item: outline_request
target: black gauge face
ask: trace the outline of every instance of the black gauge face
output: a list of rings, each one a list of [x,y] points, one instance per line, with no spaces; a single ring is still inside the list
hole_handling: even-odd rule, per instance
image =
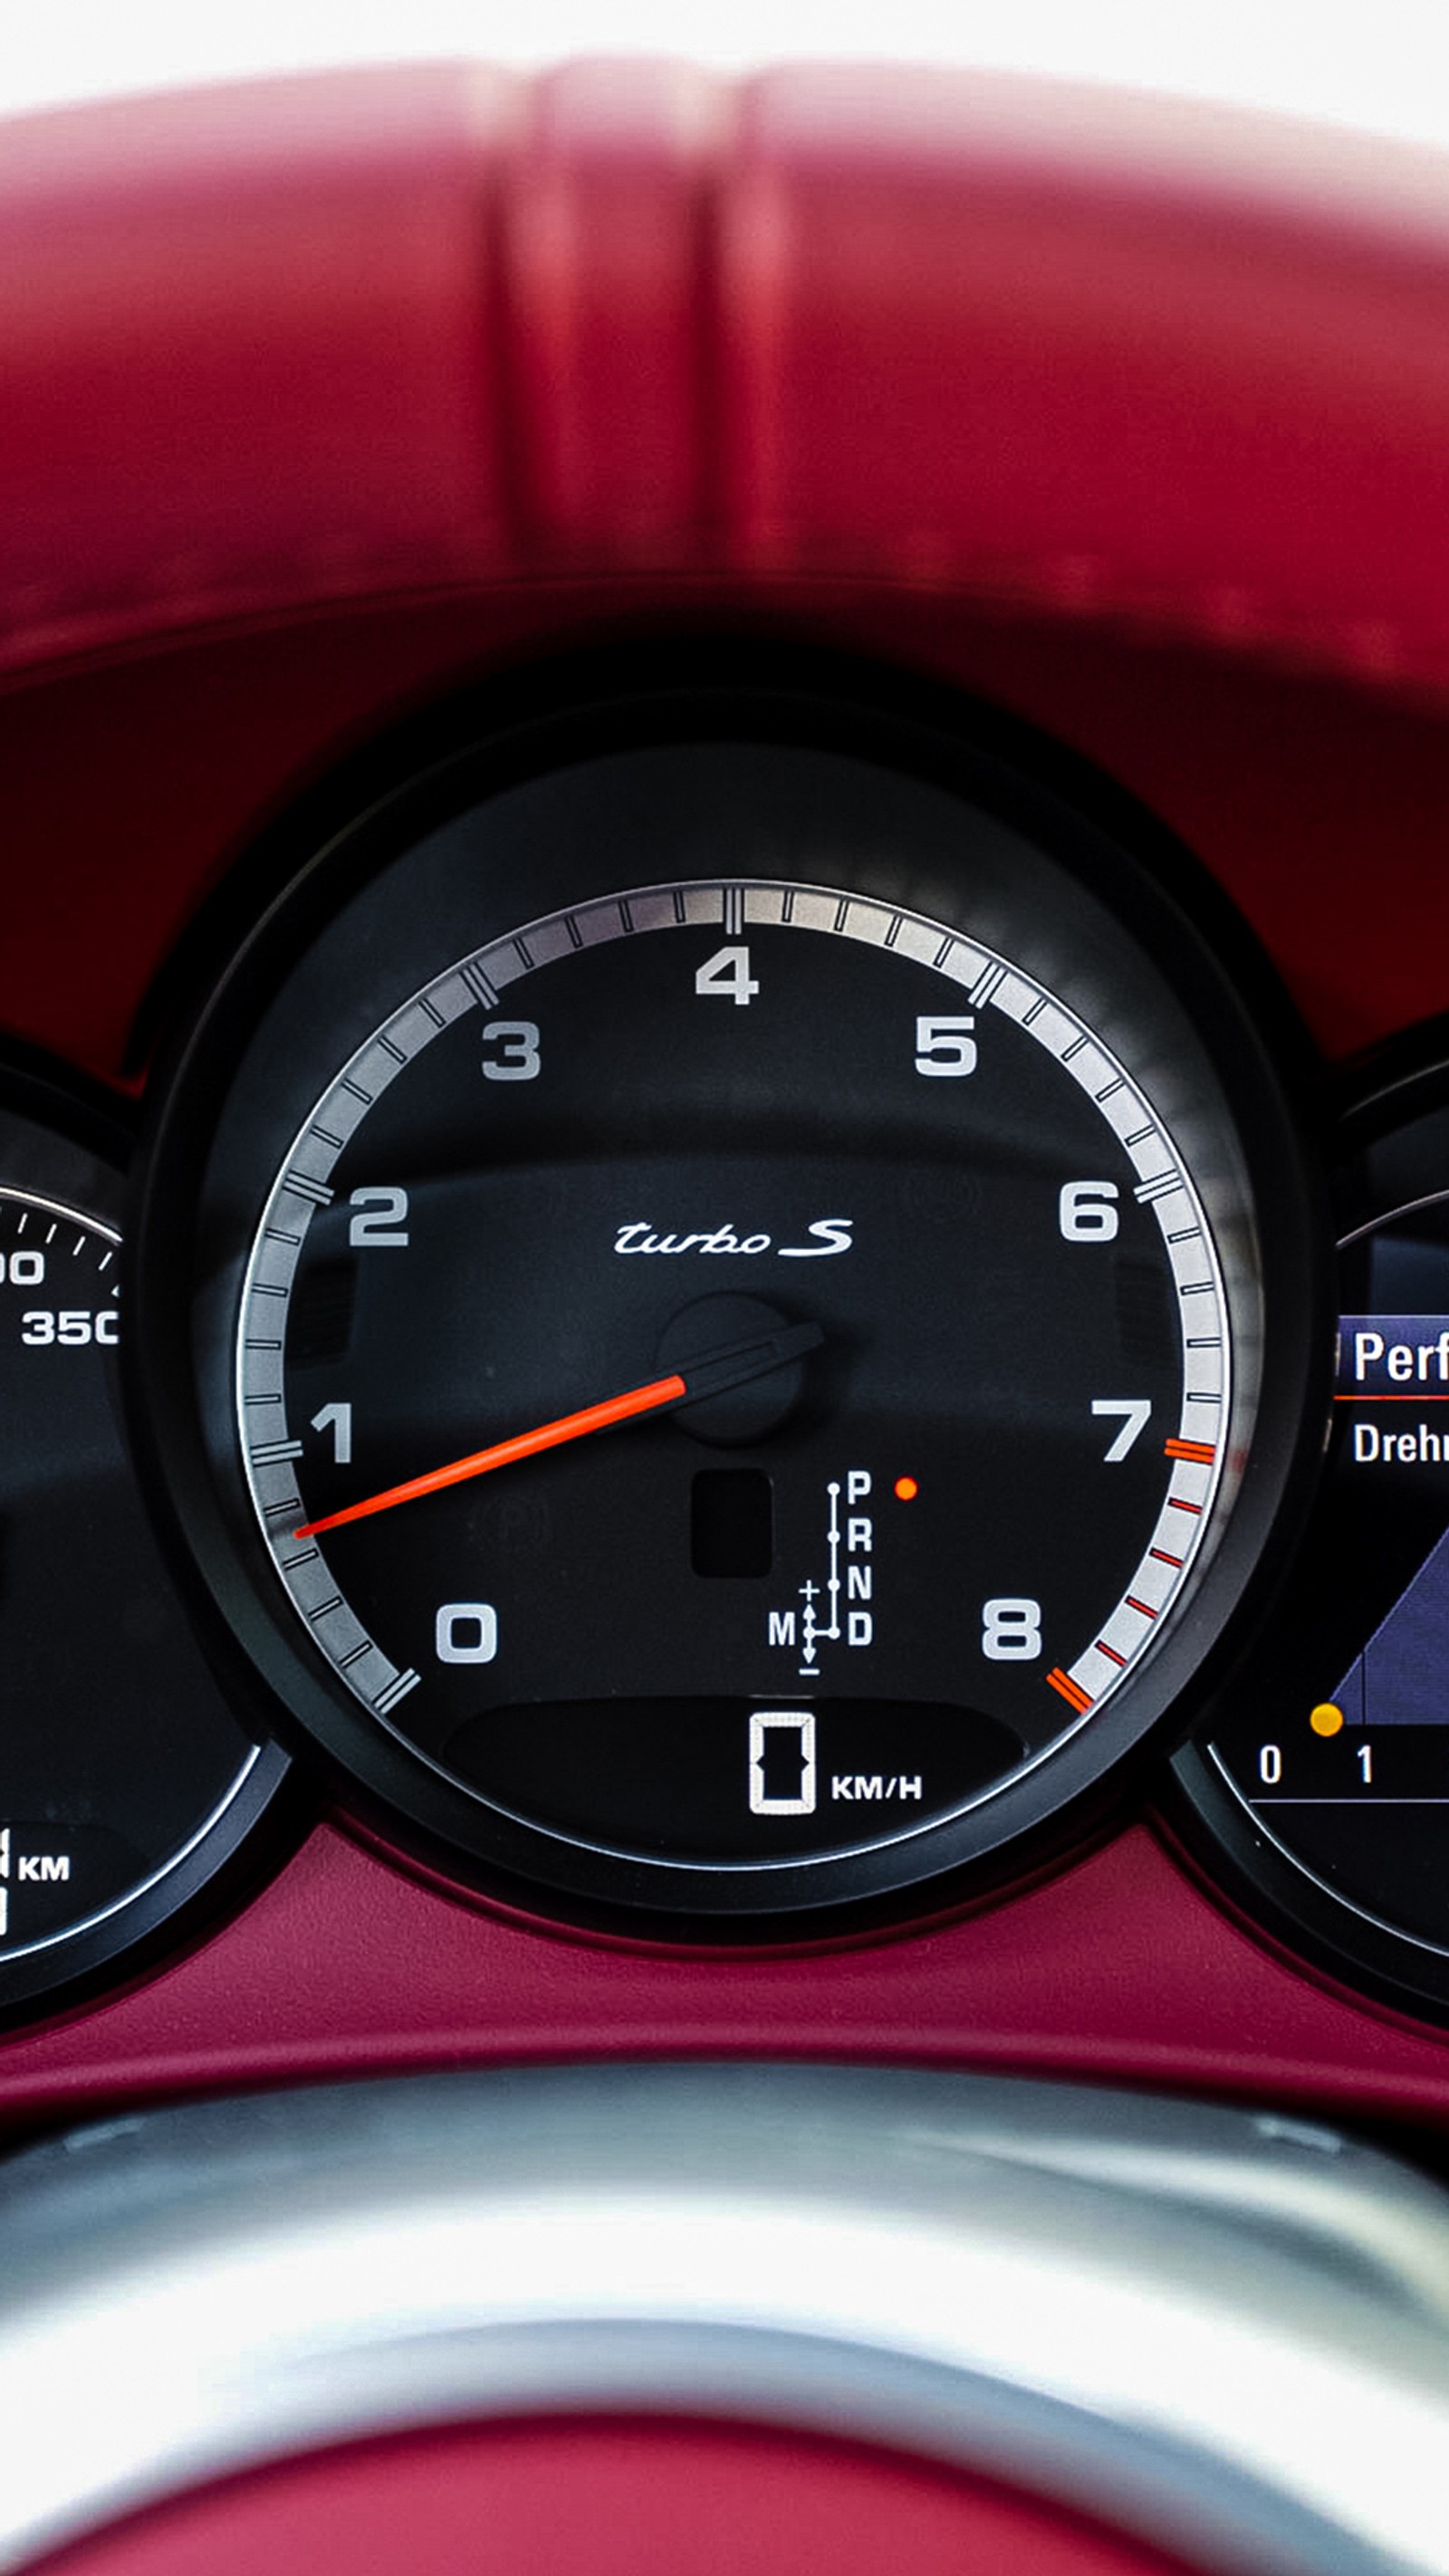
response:
[[[207,1454],[202,1522],[249,1571],[244,1640],[294,1711],[362,1782],[457,1849],[560,1890],[696,1914],[757,1916],[902,1886],[1007,1839],[1091,1784],[1149,1724],[1210,1632],[1195,1622],[1264,1426],[1265,1249],[1246,1148],[1199,1030],[1125,930],[1040,848],[946,789],[819,748],[704,741],[598,755],[486,796],[462,773],[454,814],[411,836],[400,813],[378,871],[284,964],[285,920],[254,950],[255,998],[213,1011],[201,1043],[230,1057],[221,1126],[202,1141],[174,1105],[149,1195],[222,1253],[193,1307],[194,1395],[174,1416]],[[183,1215],[167,1184],[201,1149],[201,1198]]]
[[[5,1662],[4,1725],[0,1732],[0,2005],[29,2005],[76,1979],[109,1970],[130,1946],[150,1936],[221,1867],[277,1782],[282,1763],[250,1742],[211,1684],[154,1547],[122,1443],[115,1379],[121,1329],[119,1179],[98,1156],[11,1108],[0,1109],[0,1648]]]
[[[1220,1840],[1231,1876],[1289,1937],[1339,1970],[1399,1999],[1449,2009],[1449,1543],[1449,1113],[1438,1073],[1349,1120],[1341,1197],[1345,1213],[1333,1430],[1325,1488],[1297,1576],[1253,1666],[1177,1766],[1197,1815]]]
[[[1119,1693],[1196,1577],[1224,1477],[1233,1342],[1217,1247],[1180,1147],[1135,1079],[1077,1015],[1024,972],[943,924],[843,890],[735,880],[634,889],[534,921],[446,969],[367,1040],[311,1109],[254,1237],[240,1322],[237,1427],[259,1525],[295,1615],[359,1704],[457,1782],[531,1822],[627,1853],[730,1867],[851,1851],[987,1798]],[[799,1141],[764,1153],[741,1131],[764,1115]]]

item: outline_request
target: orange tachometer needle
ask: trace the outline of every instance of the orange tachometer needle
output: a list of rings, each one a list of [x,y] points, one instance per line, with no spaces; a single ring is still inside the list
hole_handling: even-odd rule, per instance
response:
[[[533,1429],[383,1491],[295,1530],[298,1538],[315,1535],[411,1501],[680,1400],[687,1392],[684,1378],[676,1374],[652,1382]]]
[[[795,1362],[825,1338],[818,1324],[801,1324],[710,1351],[684,1363],[688,1374],[671,1374],[545,1424],[396,1485],[296,1529],[295,1537],[308,1538],[392,1508],[656,1410],[704,1400]]]

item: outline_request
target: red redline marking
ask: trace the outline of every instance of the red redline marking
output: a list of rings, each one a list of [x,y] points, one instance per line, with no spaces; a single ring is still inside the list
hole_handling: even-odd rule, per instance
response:
[[[1133,1596],[1126,1596],[1126,1605],[1150,1620],[1156,1620],[1159,1614],[1155,1609]]]
[[[1046,1676],[1047,1682],[1079,1713],[1084,1713],[1093,1705],[1091,1697],[1068,1675],[1059,1668],[1053,1668]]]
[[[1412,1403],[1420,1405],[1437,1402],[1449,1402],[1449,1393],[1435,1393],[1425,1392],[1398,1394],[1350,1392],[1334,1394],[1333,1402],[1374,1403]]]
[[[1127,1658],[1102,1640],[1098,1640],[1096,1644],[1096,1650],[1105,1656],[1120,1668],[1125,1666]]]
[[[1185,1561],[1154,1546],[1148,1553],[1151,1557],[1177,1570],[1181,1570]]]
[[[1168,1506],[1193,1516],[1202,1516],[1203,1506],[1173,1497],[1168,1497]]]
[[[1214,1462],[1216,1454],[1215,1445],[1191,1441],[1173,1437],[1164,1443],[1164,1454],[1169,1458],[1197,1463],[1210,1464]]]

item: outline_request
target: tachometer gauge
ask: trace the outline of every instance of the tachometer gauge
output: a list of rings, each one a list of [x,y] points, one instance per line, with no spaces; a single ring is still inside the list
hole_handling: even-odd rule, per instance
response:
[[[0,1754],[0,2009],[31,2008],[65,1988],[113,1974],[229,1865],[281,1779],[284,1757],[251,1741],[222,1701],[197,1649],[148,1529],[122,1441],[115,1377],[121,1330],[121,1183],[105,1116],[47,1079],[9,1067],[0,1078],[0,1644],[4,1678]]]
[[[1449,1072],[1442,1063],[1401,1079],[1381,1078],[1346,1120],[1340,1169],[1340,1316],[1330,1466],[1297,1572],[1254,1657],[1175,1764],[1187,1829],[1219,1878],[1292,1946],[1354,1983],[1420,2010],[1449,2013],[1449,1502]]]
[[[275,911],[217,994],[174,1078],[153,1158],[141,1259],[149,1314],[142,1420],[158,1421],[189,1544],[258,1671],[333,1762],[430,1846],[567,1896],[742,1923],[886,1895],[988,1854],[1086,1799],[1191,1676],[1247,1582],[1288,1480],[1311,1363],[1314,1227],[1288,1118],[1258,1038],[1175,901],[1090,823],[980,747],[860,706],[720,689],[615,701],[466,750],[356,825]]]

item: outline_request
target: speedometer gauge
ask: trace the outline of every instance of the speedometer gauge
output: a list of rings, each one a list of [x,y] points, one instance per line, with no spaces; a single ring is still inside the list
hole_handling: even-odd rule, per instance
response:
[[[0,2013],[24,2015],[131,1970],[204,1899],[217,1900],[287,1769],[277,1748],[250,1740],[215,1689],[157,1554],[122,1440],[115,1379],[122,1329],[120,1220],[124,1202],[118,1159],[126,1144],[104,1105],[36,1063],[6,1059],[0,1069],[0,1619]]]
[[[573,1898],[737,1923],[890,1895],[1076,1816],[1201,1662],[1246,1583],[1289,1479],[1311,1362],[1313,1226],[1287,1114],[1258,1040],[1178,905],[1087,820],[982,747],[873,709],[718,688],[621,698],[460,751],[356,824],[277,907],[207,1010],[171,1085],[147,1194],[147,1420],[160,1422],[189,1545],[269,1688],[368,1801],[436,1853]],[[183,1383],[168,1356],[160,1248],[189,1240]]]

